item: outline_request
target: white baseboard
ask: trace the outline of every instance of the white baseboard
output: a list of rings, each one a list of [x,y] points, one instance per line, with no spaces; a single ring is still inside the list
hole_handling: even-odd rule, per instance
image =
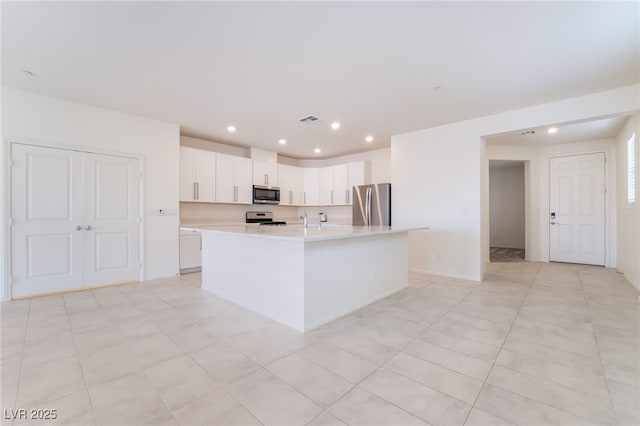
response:
[[[339,312],[333,314],[325,317],[306,326],[303,332],[304,333],[308,332],[334,320],[357,310],[372,303],[382,299],[395,293],[409,286],[407,282],[390,290],[378,295],[368,299],[364,302],[360,304],[352,306]]]
[[[477,276],[471,276],[455,274],[448,273],[440,271],[436,271],[418,268],[409,268],[409,271],[412,272],[433,275],[445,277],[461,279],[470,281],[481,282],[481,278]]]

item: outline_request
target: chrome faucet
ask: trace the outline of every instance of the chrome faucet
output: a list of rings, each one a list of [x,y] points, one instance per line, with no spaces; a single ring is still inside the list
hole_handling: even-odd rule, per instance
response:
[[[305,211],[303,216],[302,216],[299,218],[303,220],[303,226],[304,228],[308,228],[308,219],[306,211]]]

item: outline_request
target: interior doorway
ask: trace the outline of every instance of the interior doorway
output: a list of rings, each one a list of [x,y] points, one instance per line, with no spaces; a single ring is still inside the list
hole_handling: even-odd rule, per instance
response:
[[[489,160],[489,194],[490,216],[490,262],[516,262],[525,260],[526,225],[525,218],[526,214],[525,195],[525,162],[518,160]]]

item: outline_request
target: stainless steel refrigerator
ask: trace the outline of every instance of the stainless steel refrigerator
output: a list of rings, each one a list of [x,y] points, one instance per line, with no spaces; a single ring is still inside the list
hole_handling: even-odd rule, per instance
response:
[[[382,184],[362,185],[353,187],[353,206],[352,225],[357,226],[391,226],[391,183],[384,183]]]

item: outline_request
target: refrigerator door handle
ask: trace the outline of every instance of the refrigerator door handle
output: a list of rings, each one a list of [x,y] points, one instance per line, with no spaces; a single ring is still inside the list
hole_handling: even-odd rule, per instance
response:
[[[366,224],[367,226],[371,226],[371,213],[372,193],[372,188],[368,186],[366,194],[366,205],[365,209],[366,213]]]

